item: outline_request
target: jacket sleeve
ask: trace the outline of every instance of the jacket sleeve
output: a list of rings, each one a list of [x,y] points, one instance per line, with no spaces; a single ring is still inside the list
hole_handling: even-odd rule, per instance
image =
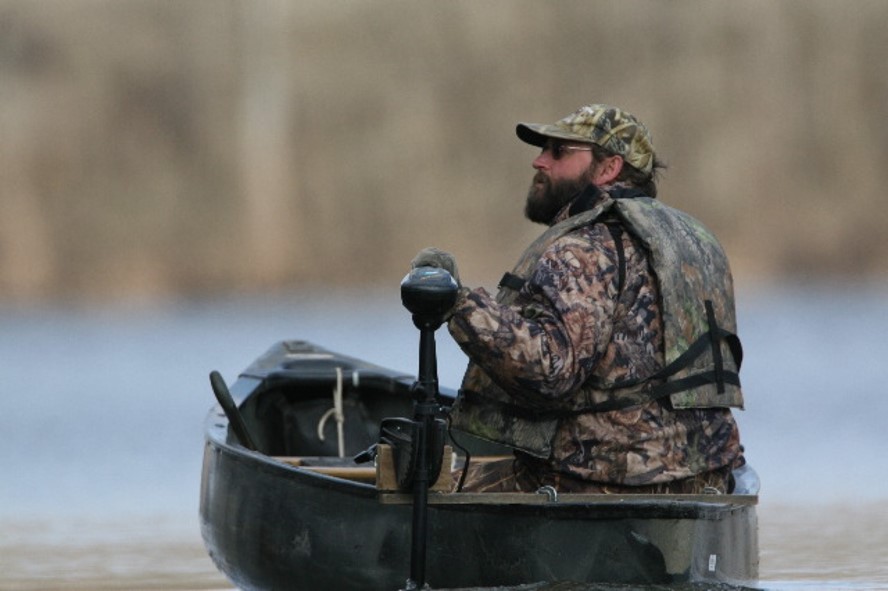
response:
[[[566,396],[585,382],[606,350],[613,330],[613,318],[618,295],[616,281],[616,258],[612,242],[593,229],[581,235],[571,234],[554,243],[543,255],[513,305],[501,305],[483,288],[463,292],[448,325],[452,336],[464,352],[519,403],[536,404],[555,401]]]

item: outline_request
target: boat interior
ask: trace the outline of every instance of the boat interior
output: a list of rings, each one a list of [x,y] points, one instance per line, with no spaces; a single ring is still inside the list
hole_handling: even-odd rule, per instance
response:
[[[305,360],[299,361],[299,373],[283,371],[267,375],[260,386],[241,404],[240,411],[258,451],[286,464],[329,476],[375,486],[381,491],[397,492],[391,455],[383,446],[377,446],[378,457],[376,462],[356,463],[355,457],[376,445],[380,438],[379,426],[383,419],[394,417],[409,417],[413,414],[412,379],[350,366],[340,358],[319,356],[307,365]],[[446,441],[447,455],[437,482],[432,489],[443,492],[451,489],[451,470],[462,465],[463,453],[454,454],[453,450],[469,450],[472,462],[490,461],[510,454],[507,448],[460,434],[457,446],[448,434]],[[759,486],[758,477],[750,467],[735,472],[735,495],[757,495]],[[445,405],[450,399],[441,399]]]

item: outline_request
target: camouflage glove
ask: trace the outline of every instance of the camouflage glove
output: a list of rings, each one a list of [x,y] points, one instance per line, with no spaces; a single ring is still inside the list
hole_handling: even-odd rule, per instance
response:
[[[420,251],[414,258],[411,263],[411,268],[415,268],[424,266],[440,268],[448,271],[457,283],[459,287],[462,287],[455,258],[449,253],[433,247],[428,247]]]

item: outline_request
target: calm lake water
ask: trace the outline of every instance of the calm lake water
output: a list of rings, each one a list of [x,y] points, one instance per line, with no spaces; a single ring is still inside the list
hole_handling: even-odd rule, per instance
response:
[[[277,340],[299,338],[394,369],[416,372],[418,335],[394,288],[388,291],[295,294],[288,298],[201,302],[150,308],[0,310],[0,590],[160,589],[231,589],[204,552],[197,517],[203,418],[214,402],[206,375],[216,368],[228,381]],[[888,589],[888,440],[886,436],[888,365],[888,285],[848,287],[814,285],[738,292],[740,332],[746,351],[743,375],[748,410],[737,414],[748,456],[763,481],[759,514],[762,589]],[[457,386],[466,360],[442,330],[438,334],[440,380],[446,386]]]

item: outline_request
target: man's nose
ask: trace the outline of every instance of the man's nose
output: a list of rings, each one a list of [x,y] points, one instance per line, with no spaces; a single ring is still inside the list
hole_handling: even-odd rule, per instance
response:
[[[532,167],[538,170],[549,168],[551,165],[552,157],[551,159],[550,151],[544,149],[532,162]]]

